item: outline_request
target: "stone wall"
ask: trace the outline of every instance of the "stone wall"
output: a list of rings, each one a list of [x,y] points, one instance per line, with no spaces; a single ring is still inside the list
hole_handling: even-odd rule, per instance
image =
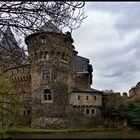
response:
[[[86,89],[90,88],[90,75],[87,73],[75,73],[73,76],[73,86],[80,88],[86,88]]]
[[[47,117],[49,116],[44,117],[44,116],[32,119],[32,123],[31,127],[38,128],[56,129],[63,129],[78,128],[82,128],[80,127],[84,125],[83,119],[84,121],[85,117],[83,114],[82,112],[81,114],[81,110],[76,110],[72,109],[68,108],[70,109],[66,112],[65,117],[64,115],[59,117],[53,117],[55,116]]]
[[[5,74],[7,78],[9,78],[13,85],[16,92],[15,94],[18,94],[15,96],[19,96],[19,103],[17,103],[21,105],[20,108],[21,115],[20,113],[17,119],[17,125],[19,125],[30,126],[31,124],[31,99],[32,95],[31,88],[31,80],[30,65],[23,65],[21,66],[9,69]]]
[[[66,126],[65,121],[67,121],[63,118],[59,118],[55,117],[54,118],[50,117],[42,117],[32,120],[32,124],[31,127],[36,128],[45,128],[54,129],[65,128]]]

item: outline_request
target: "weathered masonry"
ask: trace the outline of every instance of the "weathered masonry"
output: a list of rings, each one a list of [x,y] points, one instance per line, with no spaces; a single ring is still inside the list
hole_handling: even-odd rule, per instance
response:
[[[19,51],[23,56],[27,58],[26,61],[20,59],[20,63],[16,63],[12,62],[12,65],[6,65],[8,68],[7,75],[10,79],[14,86],[17,92],[22,98],[22,102],[26,105],[24,109],[20,119],[24,120],[24,124],[34,127],[46,127],[54,125],[59,126],[64,126],[66,122],[68,125],[68,120],[70,112],[74,111],[78,111],[84,115],[95,115],[99,111],[97,108],[102,105],[102,92],[91,88],[92,80],[92,74],[93,70],[91,64],[89,64],[89,59],[79,56],[73,44],[73,40],[70,33],[68,32],[64,34],[59,30],[51,23],[48,23],[48,25],[41,28],[39,32],[30,35],[25,38],[25,42],[28,48],[29,55],[27,57],[23,51]],[[16,47],[11,44],[12,48]],[[10,28],[6,29],[10,31]]]

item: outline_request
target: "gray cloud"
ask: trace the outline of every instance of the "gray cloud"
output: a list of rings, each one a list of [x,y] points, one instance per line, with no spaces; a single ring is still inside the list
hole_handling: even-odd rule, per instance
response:
[[[122,75],[124,73],[121,71],[117,71],[117,72],[105,74],[101,74],[102,76],[107,77],[117,77]]]
[[[122,32],[127,33],[128,31],[136,29],[140,27],[139,12],[140,14],[140,2],[92,2],[88,3],[87,1],[87,5],[88,9],[93,10],[112,13],[120,15],[118,20],[120,21],[116,23],[116,28],[118,28],[118,33],[119,31],[120,30],[122,34]]]
[[[137,13],[138,13],[140,4],[140,2],[86,2],[87,9],[90,9],[98,11],[102,11],[105,12],[103,11],[113,12],[120,13],[118,12],[122,13],[126,13],[128,12],[132,14]],[[133,10],[134,12],[134,13],[132,12]]]
[[[97,88],[103,90],[108,89],[112,89],[116,91],[124,92],[128,92],[131,87],[136,85],[137,82],[139,82],[140,72],[140,58],[139,60],[140,48],[139,46],[140,42],[140,21],[139,17],[140,9],[139,10],[140,3],[119,2],[115,3],[101,2],[92,2],[87,4],[85,8],[87,12],[88,17],[83,23],[81,27],[74,32],[73,31],[73,36],[75,41],[75,45],[78,51],[79,51],[79,55],[89,58],[94,70],[93,77],[93,83],[92,87]]]

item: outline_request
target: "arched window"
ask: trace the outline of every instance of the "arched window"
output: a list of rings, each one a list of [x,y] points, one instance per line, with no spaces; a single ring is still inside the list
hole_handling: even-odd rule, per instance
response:
[[[42,103],[52,103],[53,101],[53,97],[51,92],[50,89],[45,89],[43,90]]]

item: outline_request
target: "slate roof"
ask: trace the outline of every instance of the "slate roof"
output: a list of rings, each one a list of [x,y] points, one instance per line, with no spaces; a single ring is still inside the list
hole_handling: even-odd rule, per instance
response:
[[[7,27],[7,28],[4,34],[1,34],[1,38],[0,43],[2,46],[1,48],[0,46],[0,51],[4,51],[4,52],[8,51],[13,52],[15,50],[19,50],[20,54],[23,56],[25,56],[25,54],[24,50],[20,48],[17,42],[13,33],[12,32],[10,27]]]
[[[19,59],[22,64],[24,60],[25,62],[24,58],[26,57],[24,50],[20,48],[15,38],[13,33],[12,32],[11,28],[9,27],[7,27],[6,31],[2,34],[1,35],[0,40],[1,38],[0,43],[0,50],[1,54],[8,55],[10,53],[12,53],[16,55],[16,53],[18,57],[19,55]],[[9,67],[13,67],[17,65],[15,62],[15,64],[13,63],[14,64],[9,64]]]
[[[74,87],[72,88],[72,92],[76,92],[85,93],[103,93],[103,91],[100,91],[92,88],[86,89]]]
[[[88,69],[89,59],[76,55],[74,55],[74,62],[73,71],[76,72],[88,72]]]
[[[49,21],[44,25],[40,28],[41,33],[42,32],[47,32],[45,31],[49,32],[62,33],[52,22]]]
[[[62,34],[63,35],[62,31],[57,28],[52,22],[48,21],[45,25],[41,26],[38,31],[29,35],[25,37],[25,44],[29,38],[35,36],[40,35],[42,33],[48,32],[52,33],[50,32],[57,34]]]
[[[19,49],[18,43],[17,42],[10,28],[11,27],[8,27],[5,32],[5,33],[1,35],[1,40],[0,45],[1,43],[2,47],[0,47],[0,51],[4,51],[4,52],[8,51],[12,51],[11,52],[16,49]]]

